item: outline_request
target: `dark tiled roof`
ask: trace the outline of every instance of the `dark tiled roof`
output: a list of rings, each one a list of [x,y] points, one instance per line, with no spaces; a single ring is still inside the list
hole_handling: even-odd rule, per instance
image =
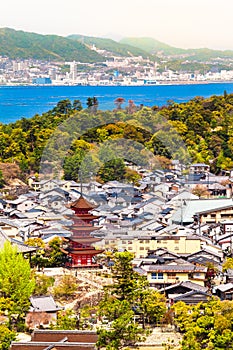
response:
[[[194,291],[198,291],[207,292],[208,288],[206,287],[204,287],[196,283],[194,283],[190,281],[184,281],[177,283],[170,286],[166,287],[160,290],[163,292],[164,290],[169,292],[169,290],[171,290],[177,287],[181,286]]]

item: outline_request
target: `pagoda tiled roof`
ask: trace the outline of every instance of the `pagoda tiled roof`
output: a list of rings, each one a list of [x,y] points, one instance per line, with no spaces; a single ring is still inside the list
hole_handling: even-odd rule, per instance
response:
[[[78,231],[76,232],[83,231],[90,232],[98,230],[102,228],[101,226],[90,226],[92,225],[88,226],[83,226],[79,225],[81,226],[72,226],[71,230],[74,231]]]
[[[76,201],[72,202],[70,206],[71,208],[82,209],[87,209],[91,210],[95,208],[96,206],[88,201],[81,195]]]
[[[93,248],[94,249],[84,249],[84,248],[80,250],[68,250],[70,251],[63,249],[61,249],[63,253],[68,254],[81,255],[86,254],[90,254],[95,255],[100,254],[104,252],[104,250],[97,250]]]
[[[91,214],[76,214],[75,218],[73,219],[77,218],[81,220],[90,220],[88,219],[92,220],[97,219],[100,217],[98,216],[93,215]]]
[[[93,243],[101,241],[101,239],[100,238],[90,237],[83,237],[73,236],[69,238],[69,241],[72,241],[80,243]]]

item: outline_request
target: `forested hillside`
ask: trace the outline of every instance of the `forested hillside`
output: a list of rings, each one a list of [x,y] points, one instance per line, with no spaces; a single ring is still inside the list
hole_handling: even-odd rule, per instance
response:
[[[150,54],[144,50],[134,46],[117,42],[111,39],[102,38],[79,35],[74,34],[67,37],[70,39],[75,40],[84,44],[86,44],[90,46],[95,45],[98,49],[110,51],[113,54],[123,56],[142,56],[143,58],[147,58]]]
[[[124,178],[129,181],[137,181],[138,178],[135,173],[130,173],[125,167],[122,158],[129,159],[136,164],[142,165],[151,162],[149,151],[154,154],[160,165],[167,167],[171,158],[187,159],[186,151],[190,157],[190,161],[197,162],[204,162],[211,165],[211,170],[217,174],[221,169],[228,170],[233,168],[233,94],[225,94],[221,96],[213,96],[209,98],[196,97],[188,102],[179,104],[171,101],[165,106],[159,107],[155,106],[151,108],[135,106],[132,100],[125,109],[121,108],[122,98],[117,99],[115,111],[98,111],[98,100],[92,98],[88,99],[88,107],[82,106],[78,99],[74,101],[66,100],[61,101],[51,110],[41,115],[36,115],[30,119],[22,119],[14,123],[6,125],[0,124],[0,162],[13,162],[19,165],[24,176],[31,173],[39,171],[40,161],[45,145],[55,130],[59,129],[61,144],[53,146],[50,139],[49,147],[54,149],[58,158],[64,158],[64,175],[66,179],[78,179],[78,170],[88,151],[90,154],[93,173],[98,169],[98,174],[103,181],[107,181],[116,175],[120,179]],[[121,145],[111,160],[112,164],[105,164],[106,154],[110,157],[108,145],[110,141],[115,142],[122,139],[132,141],[126,147]],[[74,129],[76,139],[72,139],[71,145],[67,153],[60,146]],[[58,127],[67,120],[70,131]],[[101,145],[102,158],[95,155],[99,152],[99,145]],[[111,168],[115,169],[115,175],[108,176]],[[182,139],[185,145],[180,144]],[[149,165],[156,167],[155,163]],[[75,124],[78,125],[75,131]]]
[[[0,28],[0,56],[6,56],[12,59],[20,58],[25,59],[34,58],[34,59],[58,61],[70,61],[74,60],[82,62],[100,62],[104,60],[102,56],[87,47],[83,44],[77,41],[71,41],[70,39],[56,35],[43,35],[21,31],[17,31],[9,28]]]
[[[206,48],[194,49],[184,49],[171,46],[152,38],[142,37],[141,38],[135,37],[130,37],[128,38],[124,38],[120,40],[120,43],[130,45],[139,48],[148,52],[149,53],[154,54],[163,53],[163,55],[171,56],[180,55],[185,55],[186,59],[193,61],[207,61],[211,59],[222,58],[233,58],[233,50],[214,50]]]

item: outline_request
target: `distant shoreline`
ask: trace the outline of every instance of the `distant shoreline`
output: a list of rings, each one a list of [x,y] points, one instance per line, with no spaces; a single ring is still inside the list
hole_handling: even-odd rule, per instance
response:
[[[86,86],[95,87],[145,87],[166,86],[187,85],[195,85],[222,84],[232,84],[233,80],[222,81],[218,81],[215,80],[211,81],[172,81],[160,82],[153,84],[105,84],[107,85],[99,84],[20,84],[22,83],[14,84],[0,84],[0,88],[3,87],[39,87],[66,87],[73,86],[88,87]]]

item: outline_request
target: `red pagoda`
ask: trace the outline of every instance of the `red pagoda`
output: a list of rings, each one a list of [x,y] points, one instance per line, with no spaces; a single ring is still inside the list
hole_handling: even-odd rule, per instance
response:
[[[94,227],[92,223],[93,220],[99,218],[88,212],[92,210],[96,207],[89,202],[81,195],[78,200],[77,200],[70,205],[70,209],[74,210],[75,215],[76,216],[72,217],[73,222],[72,231],[73,232],[72,236],[68,238],[68,242],[67,247],[63,251],[67,256],[66,267],[74,268],[81,267],[97,267],[100,265],[96,263],[95,256],[103,252],[103,250],[97,250],[91,245],[101,240],[91,236],[91,232],[100,229],[100,227]]]

